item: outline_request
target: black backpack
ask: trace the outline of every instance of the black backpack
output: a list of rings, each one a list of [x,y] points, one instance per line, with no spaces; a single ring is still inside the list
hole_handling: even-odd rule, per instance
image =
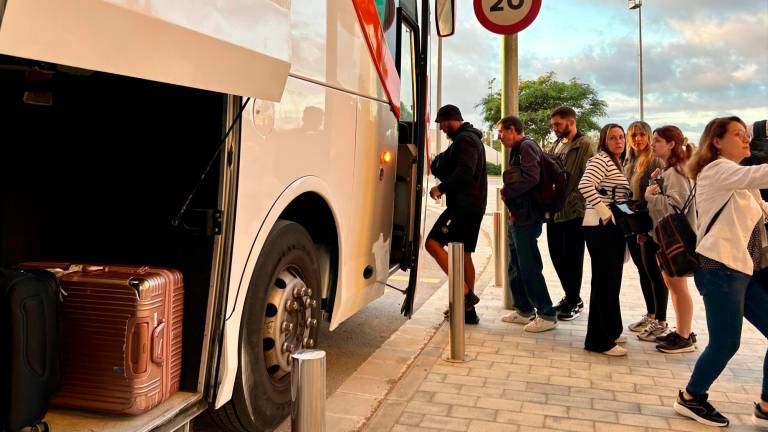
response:
[[[699,269],[699,263],[696,251],[697,237],[686,216],[687,211],[694,199],[696,186],[695,184],[682,208],[673,207],[673,212],[660,220],[654,229],[659,247],[656,257],[660,269],[670,276],[675,277],[689,276]],[[719,214],[717,214],[707,229],[709,230]]]
[[[534,189],[533,198],[540,208],[547,212],[552,216],[563,208],[567,197],[566,191],[570,175],[559,158],[542,151],[541,162],[541,170],[539,183]]]

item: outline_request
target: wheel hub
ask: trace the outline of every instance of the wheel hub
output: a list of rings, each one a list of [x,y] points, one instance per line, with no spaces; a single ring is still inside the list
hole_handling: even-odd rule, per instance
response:
[[[312,348],[315,344],[314,336],[318,321],[312,317],[312,311],[317,307],[317,303],[313,296],[312,288],[307,287],[297,271],[289,268],[280,272],[271,285],[267,294],[263,337],[265,363],[270,377],[274,380],[278,380],[290,372],[291,368],[291,354],[302,348]]]

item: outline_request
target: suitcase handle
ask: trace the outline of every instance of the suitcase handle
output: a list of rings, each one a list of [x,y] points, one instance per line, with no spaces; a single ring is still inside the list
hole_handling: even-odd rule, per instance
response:
[[[152,361],[157,364],[163,366],[165,354],[163,349],[164,345],[165,335],[166,322],[164,320],[160,320],[159,325],[153,330],[152,337]]]

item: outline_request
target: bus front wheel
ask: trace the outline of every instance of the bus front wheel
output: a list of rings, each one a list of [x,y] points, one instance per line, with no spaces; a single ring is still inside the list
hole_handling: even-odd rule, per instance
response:
[[[290,385],[291,354],[299,349],[316,347],[318,331],[320,274],[312,239],[306,230],[297,223],[281,220],[271,230],[253,272],[245,301],[241,326],[238,375],[232,399],[214,414],[220,425],[235,432],[272,430],[289,415],[291,402]]]

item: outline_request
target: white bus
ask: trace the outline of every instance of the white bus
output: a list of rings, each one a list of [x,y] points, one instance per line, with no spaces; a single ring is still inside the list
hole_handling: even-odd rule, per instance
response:
[[[317,347],[317,321],[327,318],[332,329],[383,293],[389,275],[400,269],[411,271],[402,313],[411,315],[424,207],[429,54],[430,0],[0,0],[0,144],[0,266],[35,260],[133,263],[178,268],[184,273],[185,289],[181,391],[146,415],[119,417],[52,408],[47,418],[57,432],[83,430],[150,431],[185,429],[191,419],[208,409],[223,428],[234,431],[270,430],[287,416],[290,406],[290,354],[300,347]],[[452,28],[452,0],[436,0],[441,23]]]

